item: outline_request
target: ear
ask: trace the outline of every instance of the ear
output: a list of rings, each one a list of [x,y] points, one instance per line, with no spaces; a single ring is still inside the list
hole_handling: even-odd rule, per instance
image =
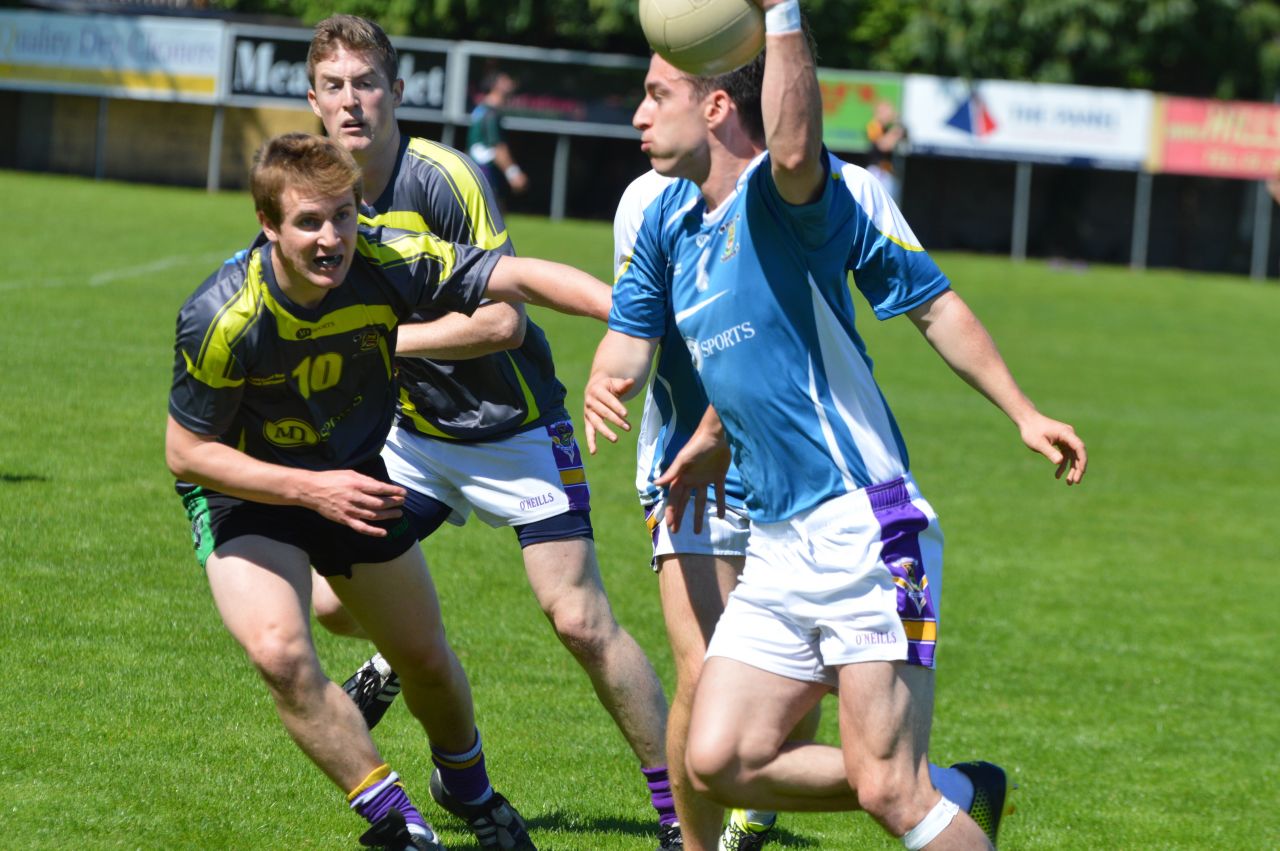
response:
[[[391,84],[391,92],[393,99],[393,106],[397,108],[402,105],[404,86],[404,80],[399,78]]]
[[[318,105],[317,97],[314,90],[314,86],[309,86],[307,94],[307,100],[313,112],[317,118],[324,119]]]
[[[736,106],[726,92],[722,90],[716,90],[707,95],[703,103],[703,114],[709,128],[716,129],[720,127],[736,113]]]
[[[257,216],[261,229],[271,243],[279,243],[279,230],[270,222],[262,211],[258,211]]]

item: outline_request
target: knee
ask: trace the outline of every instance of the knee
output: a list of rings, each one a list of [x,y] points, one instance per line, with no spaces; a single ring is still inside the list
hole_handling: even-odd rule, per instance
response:
[[[560,640],[575,657],[585,662],[604,658],[608,646],[620,629],[613,617],[606,600],[594,601],[582,594],[558,601],[545,612]]]
[[[266,630],[247,642],[245,648],[251,662],[276,699],[290,705],[300,705],[306,703],[309,695],[318,694],[324,678],[312,645],[305,635],[271,630]]]
[[[421,637],[409,644],[393,648],[378,648],[404,681],[430,688],[434,688],[451,683],[459,664],[442,631],[432,635]]]
[[[685,758],[685,767],[692,785],[696,792],[715,801],[722,802],[733,798],[733,791],[747,781],[748,765],[738,744],[727,737],[720,737],[691,735],[686,745]]]

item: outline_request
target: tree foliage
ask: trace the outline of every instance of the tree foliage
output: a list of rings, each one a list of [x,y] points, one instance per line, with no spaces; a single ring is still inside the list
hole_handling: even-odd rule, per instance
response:
[[[1136,88],[1202,96],[1272,100],[1280,83],[1280,0],[803,0],[824,66],[981,78],[1025,80]],[[641,54],[647,50],[639,31],[635,0],[345,0],[342,10],[376,19],[392,34],[562,47]],[[333,11],[332,0],[222,0],[228,9],[293,16],[310,25]]]

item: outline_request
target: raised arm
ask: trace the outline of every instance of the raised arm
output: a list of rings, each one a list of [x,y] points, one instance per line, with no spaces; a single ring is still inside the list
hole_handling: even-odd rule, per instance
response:
[[[488,281],[485,294],[489,298],[505,301],[525,302],[547,307],[566,314],[585,316],[607,321],[611,303],[611,290],[609,286],[588,274],[565,264],[525,257],[503,256],[498,260]]]
[[[762,0],[766,21],[765,65],[761,101],[767,147],[770,153],[773,179],[782,198],[796,205],[811,203],[820,195],[825,174],[822,151],[822,106],[815,65],[808,38],[802,29],[798,0]]]
[[[1057,466],[1056,475],[1060,479],[1065,472],[1067,485],[1079,484],[1085,472],[1087,457],[1085,445],[1071,425],[1043,416],[1018,386],[986,329],[958,294],[949,290],[907,313],[918,329],[948,365],[969,384],[985,396],[1012,420],[1028,448],[1043,455]]]
[[[636,395],[645,384],[658,342],[657,338],[649,339],[634,337],[610,329],[597,348],[584,394],[584,420],[589,454],[596,454],[596,433],[602,434],[609,442],[617,443],[618,437],[610,428],[609,423],[627,432],[631,428],[624,402]]]
[[[297,505],[316,511],[325,517],[362,533],[377,537],[386,536],[386,531],[369,523],[399,516],[405,493],[403,489],[350,470],[317,472],[264,462],[220,442],[216,437],[195,433],[181,425],[170,415],[168,419],[165,444],[166,462],[171,472],[180,479],[247,500],[276,505]]]
[[[517,348],[523,343],[526,326],[526,317],[522,305],[508,302],[492,302],[481,306],[470,316],[456,312],[446,313],[429,321],[403,324],[399,328],[396,351],[398,356],[412,356],[451,360],[463,360]]]

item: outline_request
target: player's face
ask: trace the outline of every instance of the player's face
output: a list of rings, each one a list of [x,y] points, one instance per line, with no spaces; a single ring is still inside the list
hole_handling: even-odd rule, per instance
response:
[[[308,93],[308,99],[314,112],[321,120],[328,135],[341,144],[363,165],[378,156],[394,157],[397,142],[395,110],[400,104],[403,91],[403,80],[390,81],[383,70],[364,54],[348,50],[339,44],[335,52],[315,65],[313,86]]]
[[[692,84],[683,73],[655,54],[645,81],[645,97],[633,116],[633,125],[642,132],[641,149],[650,158],[652,166],[662,175],[687,178],[700,183],[709,169],[708,127],[702,101],[696,97]]]
[[[344,195],[325,197],[292,186],[285,189],[281,199],[281,221],[278,227],[260,216],[263,230],[273,244],[272,260],[278,283],[290,298],[304,306],[313,306],[323,299],[326,292],[342,284],[354,258],[358,218],[357,204],[354,191]]]

